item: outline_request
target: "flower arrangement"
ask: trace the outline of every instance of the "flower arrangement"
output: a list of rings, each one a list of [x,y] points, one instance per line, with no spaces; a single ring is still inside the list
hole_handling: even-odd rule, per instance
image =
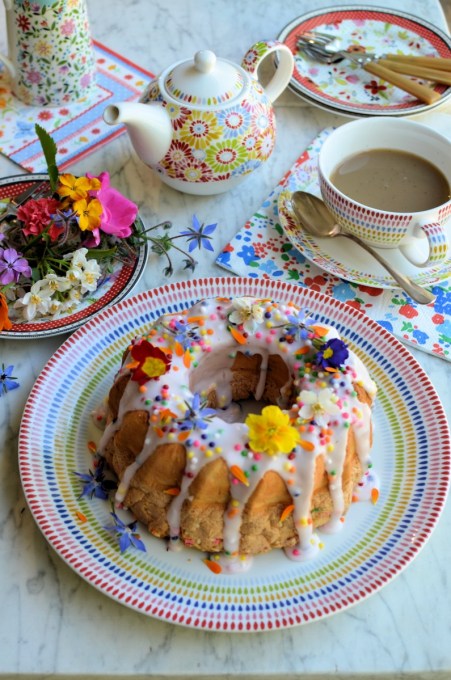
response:
[[[184,267],[194,271],[196,262],[191,253],[196,247],[213,250],[210,241],[217,224],[204,225],[193,215],[192,226],[175,236],[169,236],[170,222],[164,222],[144,230],[137,221],[138,207],[111,186],[108,172],[101,172],[98,176],[88,173],[81,177],[59,172],[56,163],[56,144],[44,129],[35,125],[47,163],[49,181],[39,185],[29,199],[10,214],[8,202],[0,216],[0,330],[10,330],[14,323],[27,322],[42,317],[53,318],[73,313],[84,298],[93,293],[111,272],[118,261],[131,266],[137,257],[138,250],[146,241],[150,242],[152,251],[166,259],[165,275],[170,276],[174,271],[169,251],[173,248],[185,256]],[[177,246],[174,241],[181,238],[188,242],[188,252]],[[164,231],[159,235],[151,233],[159,227]]]

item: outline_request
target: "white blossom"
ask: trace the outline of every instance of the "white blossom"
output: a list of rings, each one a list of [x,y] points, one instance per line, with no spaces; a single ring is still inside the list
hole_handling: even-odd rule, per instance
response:
[[[101,270],[96,260],[92,259],[93,260],[88,260],[81,272],[81,276],[80,280],[81,290],[82,294],[83,294],[89,291],[91,292],[96,290],[97,286],[97,282],[101,275]]]
[[[48,287],[43,286],[43,280],[40,280],[32,285],[29,292],[27,293],[14,304],[14,308],[19,309],[26,320],[29,321],[33,319],[37,315],[45,315],[47,312],[50,304],[52,293]]]
[[[299,401],[303,404],[299,411],[299,416],[305,420],[313,420],[321,427],[327,426],[331,416],[335,416],[340,413],[340,409],[337,403],[337,397],[333,391],[329,388],[325,388],[318,391],[306,390],[302,390],[299,396]]]
[[[252,333],[256,331],[258,326],[262,323],[264,312],[262,305],[259,303],[255,303],[255,298],[243,297],[232,301],[233,310],[229,316],[229,321],[234,324],[242,325],[245,331]]]

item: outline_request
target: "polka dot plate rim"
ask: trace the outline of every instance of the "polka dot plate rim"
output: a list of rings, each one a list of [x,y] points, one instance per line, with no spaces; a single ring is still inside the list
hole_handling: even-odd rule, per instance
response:
[[[303,189],[302,180],[297,188],[295,175],[291,181],[290,189],[283,189],[278,196],[278,220],[290,242],[305,258],[336,277],[361,285],[378,288],[392,289],[399,288],[399,284],[391,276],[367,251],[354,242],[342,237],[328,238],[316,238],[298,226],[292,215],[290,207],[290,196],[294,191]],[[412,264],[404,257],[399,249],[379,249],[378,252],[398,271],[410,277],[412,281],[422,286],[429,286],[449,279],[451,268],[451,252],[442,263],[425,268],[419,268]],[[427,255],[427,242],[425,238],[417,247],[419,257],[425,259]],[[313,193],[320,197],[319,187]]]
[[[332,65],[322,64],[306,56],[296,48],[297,38],[303,31],[312,30],[339,35],[341,39],[340,48],[344,49],[348,46],[361,47],[376,53],[399,53],[451,57],[451,37],[438,27],[415,15],[392,8],[361,5],[339,5],[316,9],[297,18],[284,27],[278,36],[279,40],[290,47],[295,57],[295,67],[288,88],[309,103],[330,112],[355,117],[378,116],[404,116],[418,114],[439,107],[451,98],[451,86],[435,84],[434,89],[442,95],[437,102],[427,105],[388,83],[383,83],[374,76],[348,61],[343,61]]]
[[[70,336],[52,356],[35,383],[24,410],[19,437],[19,466],[23,490],[34,519],[49,543],[74,571],[108,597],[150,617],[193,628],[215,631],[252,632],[281,629],[314,621],[348,609],[384,587],[410,563],[427,541],[441,513],[449,487],[451,451],[446,416],[438,396],[428,378],[409,351],[387,331],[359,311],[321,293],[275,280],[238,278],[207,278],[169,284],[134,296],[105,309]],[[80,498],[80,485],[73,471],[86,472],[91,458],[87,443],[94,436],[91,413],[107,394],[124,349],[134,336],[143,332],[162,314],[190,308],[197,300],[212,297],[238,297],[248,295],[295,303],[308,308],[320,323],[333,323],[368,367],[380,390],[375,410],[374,464],[381,480],[379,502],[352,504],[341,534],[324,537],[325,546],[315,559],[304,563],[291,562],[281,550],[257,557],[250,572],[233,576],[212,573],[203,562],[203,554],[190,550],[168,554],[164,542],[140,531],[147,553],[130,550],[123,554],[105,525],[111,524],[109,503],[98,499]]]
[[[72,314],[67,314],[54,319],[45,317],[27,322],[13,323],[13,327],[9,330],[0,330],[0,337],[25,340],[48,337],[71,333],[94,316],[105,307],[118,302],[131,293],[143,275],[150,251],[148,242],[138,248],[138,256],[132,266],[127,266],[121,263],[116,263],[113,267],[113,271],[105,277],[102,283],[94,292],[90,293]],[[0,199],[17,196],[35,183],[40,183],[48,178],[47,173],[31,173],[26,175],[9,176],[0,179]],[[139,214],[135,222],[143,229],[145,227]]]

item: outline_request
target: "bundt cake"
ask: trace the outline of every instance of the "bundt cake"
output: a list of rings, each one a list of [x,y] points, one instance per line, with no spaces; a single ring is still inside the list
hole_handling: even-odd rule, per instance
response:
[[[371,405],[377,389],[359,358],[347,347],[333,328],[320,325],[293,304],[278,304],[270,300],[245,297],[237,299],[204,299],[189,310],[161,317],[146,336],[135,340],[127,350],[107,400],[107,423],[98,449],[119,479],[116,501],[133,512],[155,537],[168,537],[170,550],[184,545],[208,552],[227,570],[243,568],[248,556],[283,547],[290,558],[304,560],[322,545],[313,529],[335,530],[341,526],[355,488],[369,470],[372,435]]]

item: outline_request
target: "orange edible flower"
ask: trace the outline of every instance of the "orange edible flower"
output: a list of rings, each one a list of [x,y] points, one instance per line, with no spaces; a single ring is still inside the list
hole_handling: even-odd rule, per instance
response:
[[[175,496],[179,495],[180,491],[181,490],[177,487],[173,487],[166,490],[163,492],[165,493],[172,496]]]
[[[371,502],[374,504],[376,504],[378,500],[379,496],[379,491],[377,488],[373,488],[371,492]]]
[[[82,512],[78,511],[76,511],[76,515],[77,517],[82,523],[86,523],[88,521],[86,517]]]
[[[280,522],[283,522],[293,513],[294,509],[294,504],[291,504],[287,506],[283,511],[280,518]]]
[[[321,326],[314,325],[310,327],[314,330],[315,334],[319,337],[323,337],[328,334],[328,329]]]
[[[9,318],[8,313],[8,308],[7,304],[6,299],[3,293],[0,293],[0,331],[5,330],[10,330],[12,327],[12,323]]]
[[[302,440],[299,440],[299,444],[304,450],[309,451],[313,451],[315,447],[314,448],[314,444],[308,441],[304,440],[300,439]]]
[[[229,329],[233,338],[240,344],[244,344],[246,343],[246,339],[243,334],[239,332],[239,331],[232,327],[229,327]]]
[[[245,475],[242,469],[237,465],[232,465],[230,469],[230,471],[234,477],[247,486],[249,486],[249,481]]]
[[[203,559],[204,563],[213,573],[218,574],[222,572],[222,568],[220,564],[218,562],[211,560],[207,559]]]

